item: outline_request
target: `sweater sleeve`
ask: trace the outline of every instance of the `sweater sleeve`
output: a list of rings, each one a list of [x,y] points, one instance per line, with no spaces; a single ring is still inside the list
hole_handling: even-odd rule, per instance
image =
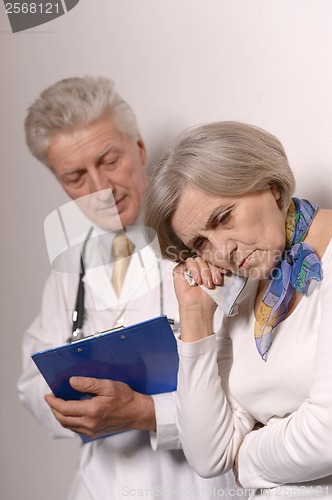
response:
[[[178,429],[177,414],[177,392],[172,392],[170,393],[157,394],[152,396],[154,403],[157,427],[156,432],[150,432],[150,439],[152,450],[173,450],[182,448]],[[217,310],[214,319],[214,327],[218,329],[223,319],[224,315],[221,310]],[[174,317],[178,319],[178,309],[172,311],[170,306],[174,305],[174,291],[173,293],[168,301],[167,306],[171,310]],[[172,282],[172,292],[173,290],[173,280]]]
[[[239,480],[243,487],[250,488],[269,488],[282,484],[304,482],[324,477],[332,474],[332,373],[331,365],[332,353],[332,339],[331,332],[332,314],[331,310],[332,296],[332,265],[331,260],[329,266],[323,267],[324,277],[321,286],[319,309],[315,311],[316,317],[320,319],[312,385],[308,397],[296,411],[284,418],[276,419],[271,419],[267,426],[257,431],[251,432],[244,440],[239,453]]]
[[[230,470],[233,466],[236,453],[244,437],[253,428],[254,419],[233,400],[226,396],[227,387],[221,383],[228,378],[225,374],[229,369],[231,362],[231,342],[229,338],[219,338],[214,334],[207,338],[191,343],[178,341],[178,348],[180,360],[177,395],[178,411],[178,426],[183,449],[189,463],[198,474],[203,477],[213,477]]]

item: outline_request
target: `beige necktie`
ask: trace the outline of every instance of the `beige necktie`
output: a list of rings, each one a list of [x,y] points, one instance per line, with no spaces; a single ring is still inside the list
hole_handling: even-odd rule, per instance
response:
[[[111,280],[114,289],[118,296],[120,296],[121,291],[127,270],[134,247],[132,243],[128,238],[125,233],[121,232],[116,235],[113,241],[112,248],[113,271]]]

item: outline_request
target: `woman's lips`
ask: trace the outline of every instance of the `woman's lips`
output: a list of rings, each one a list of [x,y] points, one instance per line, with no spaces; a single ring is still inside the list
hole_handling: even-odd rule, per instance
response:
[[[239,267],[239,268],[246,269],[250,266],[252,258],[253,252],[251,252],[242,262]]]

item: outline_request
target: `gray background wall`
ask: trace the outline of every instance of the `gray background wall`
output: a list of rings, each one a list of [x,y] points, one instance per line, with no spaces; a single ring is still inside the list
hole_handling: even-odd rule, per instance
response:
[[[30,156],[24,143],[23,122],[27,107],[43,88],[64,77],[88,74],[99,74],[112,77],[120,91],[136,111],[152,160],[157,156],[160,147],[184,127],[206,121],[232,119],[244,121],[264,127],[279,137],[284,145],[297,178],[297,193],[331,209],[332,117],[332,3],[327,0],[174,0],[82,0],[72,11],[52,22],[25,32],[12,34],[2,1],[0,5],[1,118],[0,155],[1,285],[0,412],[0,498],[4,500],[64,500],[75,464],[78,440],[58,441],[50,439],[18,403],[15,385],[21,369],[20,347],[22,333],[38,311],[43,285],[49,269],[43,233],[43,221],[50,212],[65,202],[66,198],[48,171]]]

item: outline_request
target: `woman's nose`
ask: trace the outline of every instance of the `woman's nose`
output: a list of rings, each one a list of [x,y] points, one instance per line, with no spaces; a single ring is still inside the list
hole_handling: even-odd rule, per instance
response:
[[[220,239],[220,238],[216,241],[212,242],[211,248],[212,250],[212,259],[213,263],[217,264],[221,264],[225,265],[227,263],[231,263],[233,258],[233,254],[237,247],[236,242],[228,238],[226,239]]]

